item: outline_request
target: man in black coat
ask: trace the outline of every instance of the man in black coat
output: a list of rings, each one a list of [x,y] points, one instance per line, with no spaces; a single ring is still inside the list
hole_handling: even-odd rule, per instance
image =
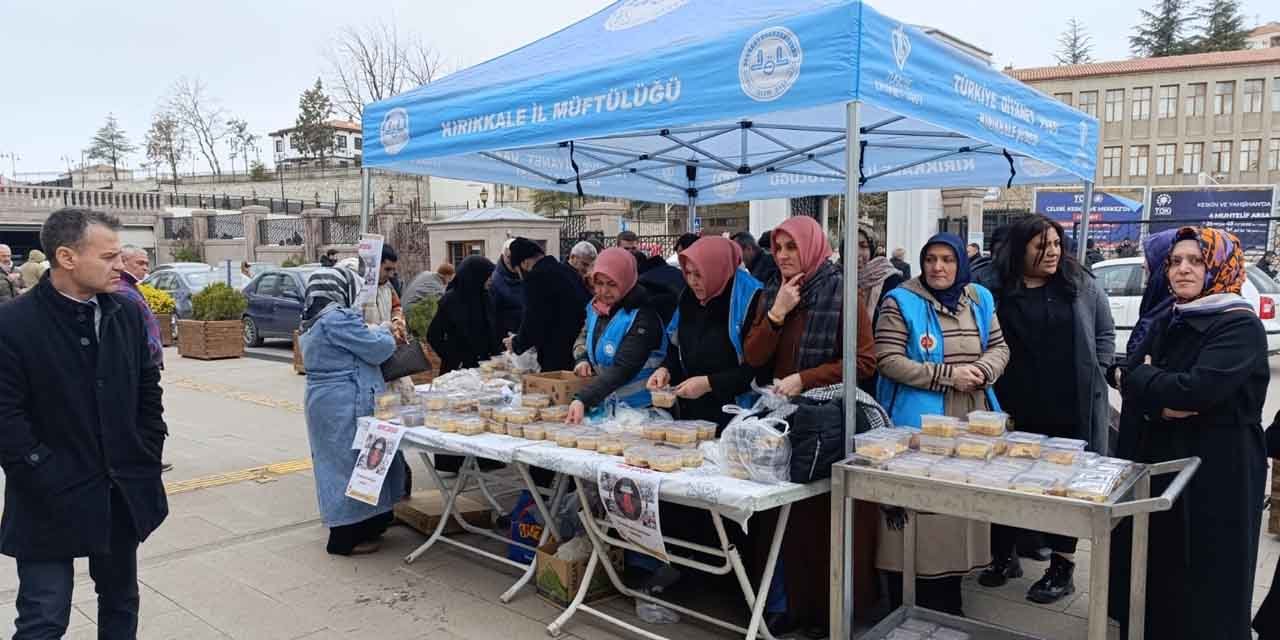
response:
[[[526,304],[525,286],[517,272],[516,263],[510,258],[510,247],[515,240],[511,239],[505,242],[503,252],[490,279],[489,297],[492,305],[495,337],[500,342],[518,331],[524,317]]]
[[[643,288],[647,294],[651,305],[658,314],[664,324],[670,321],[673,316],[679,299],[686,285],[682,271],[678,268],[670,265],[661,256],[646,256],[637,250],[632,252],[637,262],[638,279],[637,284]]]
[[[772,278],[778,275],[778,268],[774,259],[755,239],[749,232],[742,231],[734,234],[732,238],[742,249],[743,266],[758,280],[763,284],[768,284]]]
[[[169,511],[161,478],[161,457],[167,430],[163,417],[160,373],[149,351],[143,318],[136,306],[115,294],[123,269],[117,219],[83,209],[62,209],[51,214],[42,228],[41,243],[49,253],[51,268],[30,293],[0,308],[0,360],[7,365],[0,370],[0,461],[6,477],[4,509],[0,524],[0,553],[16,558],[18,579],[16,639],[62,638],[68,625],[73,586],[73,558],[87,557],[98,595],[99,638],[135,638],[138,618],[137,547],[164,519]]]
[[[585,321],[585,308],[590,299],[583,280],[574,269],[546,255],[539,245],[529,239],[521,237],[515,239],[510,246],[511,262],[522,276],[526,302],[523,320],[515,337],[504,339],[504,344],[515,353],[522,353],[531,348],[537,348],[539,366],[542,371],[567,371],[573,368],[573,347]]]

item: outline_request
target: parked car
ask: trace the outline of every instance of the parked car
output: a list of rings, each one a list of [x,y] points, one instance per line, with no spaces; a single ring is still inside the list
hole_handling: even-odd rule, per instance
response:
[[[174,325],[173,329],[176,336],[176,321],[180,319],[189,319],[192,315],[191,296],[215,282],[225,282],[238,289],[242,289],[249,280],[237,271],[232,272],[229,283],[226,272],[217,270],[207,264],[199,263],[171,263],[158,266],[143,282],[172,295],[175,301]]]
[[[291,339],[294,332],[299,326],[303,309],[306,280],[318,267],[296,267],[292,268],[272,268],[258,275],[243,288],[248,304],[244,317],[243,335],[246,346],[260,346],[265,339]]]
[[[1139,316],[1139,309],[1146,282],[1143,257],[1133,257],[1100,261],[1093,266],[1093,271],[1098,281],[1109,297],[1113,320],[1116,326],[1116,348],[1118,354],[1124,351],[1131,331]],[[1280,353],[1280,320],[1277,316],[1276,306],[1280,299],[1280,284],[1254,265],[1248,265],[1246,269],[1247,278],[1242,290],[1243,297],[1247,299],[1258,315],[1266,331],[1268,354]]]

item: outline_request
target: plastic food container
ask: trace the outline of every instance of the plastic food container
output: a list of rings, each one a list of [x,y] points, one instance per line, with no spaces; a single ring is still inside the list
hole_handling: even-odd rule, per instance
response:
[[[561,429],[555,435],[554,440],[557,446],[568,448],[576,448],[579,432],[575,429]]]
[[[919,476],[927,476],[930,467],[944,459],[940,456],[925,454],[908,454],[906,455],[898,456],[888,461],[883,467],[888,471]]]
[[[1084,452],[1087,442],[1083,440],[1064,438],[1048,438],[1043,443],[1042,458],[1046,461],[1062,465],[1075,465]]]
[[[1066,492],[1067,497],[1101,503],[1107,500],[1119,480],[1118,476],[1109,473],[1083,472],[1078,474],[1067,483]]]
[[[1010,457],[1039,459],[1041,455],[1043,443],[1046,437],[1039,434],[1015,431],[1008,433],[1005,437],[1007,445],[1006,455]]]
[[[1009,416],[1004,412],[982,411],[973,411],[968,414],[968,431],[975,434],[994,436],[1002,435],[1005,431]]]
[[[696,420],[685,423],[696,428],[698,441],[709,441],[715,439],[718,425],[714,422],[703,420]]]
[[[480,404],[481,405],[477,405],[477,414],[481,417],[487,419],[493,419],[496,407],[493,406]]]
[[[488,364],[492,371],[507,371],[508,369],[507,359],[501,356],[496,356],[480,365]]]
[[[674,425],[667,428],[665,434],[665,441],[674,444],[696,444],[698,441],[698,432],[696,427],[681,425]]]
[[[956,445],[956,438],[932,435],[928,434],[920,434],[920,440],[919,451],[923,453],[944,456],[950,456],[954,454]]]
[[[424,411],[445,411],[448,407],[448,403],[447,394],[435,391],[424,391],[417,394],[421,405]]]
[[[955,453],[956,457],[985,461],[991,459],[996,453],[996,438],[979,435],[965,435],[956,439],[956,448]]]
[[[507,434],[507,426],[505,423],[489,419],[480,418],[485,420],[486,430],[491,433],[500,434]]]
[[[661,408],[671,408],[676,404],[677,397],[674,391],[670,386],[659,390],[653,390],[650,392],[653,406]]]
[[[643,437],[648,440],[657,441],[664,441],[669,427],[669,423],[651,423],[643,426]]]
[[[522,396],[521,401],[522,406],[533,408],[541,408],[551,406],[551,398],[547,394],[535,393],[527,393]]]
[[[679,452],[674,452],[670,453],[658,451],[650,454],[648,460],[649,468],[655,471],[664,472],[672,472],[680,470],[683,466],[683,454]]]
[[[540,441],[545,439],[546,431],[545,426],[540,424],[535,423],[527,425],[508,424],[508,432],[510,436],[512,428],[523,429],[523,437],[529,440]]]
[[[701,450],[694,448],[681,451],[682,461],[682,466],[686,468],[693,468],[700,467],[704,461],[704,456]]]
[[[477,402],[475,396],[467,394],[451,394],[447,400],[449,410],[457,412],[466,412],[475,410]]]
[[[504,412],[505,422],[509,423],[524,424],[528,424],[534,422],[539,410],[525,407],[513,407]]]
[[[921,416],[921,431],[923,434],[947,437],[956,437],[961,431],[961,421],[954,417],[939,415],[926,414]]]
[[[540,408],[538,411],[539,419],[545,421],[562,422],[567,418],[569,411],[569,407],[565,405],[553,405]]]
[[[506,435],[513,437],[522,438],[524,437],[525,425],[516,424],[515,423],[502,425],[504,426]]]
[[[909,449],[912,436],[917,434],[914,430],[902,428],[891,428],[879,428],[868,431],[860,435],[883,440],[887,442],[889,446],[895,454],[906,453]]]
[[[576,440],[576,445],[578,449],[594,451],[598,450],[598,446],[600,439],[599,433],[583,431],[578,433]]]
[[[1013,490],[1040,495],[1061,495],[1063,491],[1063,484],[1061,478],[1051,475],[1029,471],[1015,476],[1010,486]]]
[[[1020,472],[1028,470],[1036,463],[1033,459],[1025,458],[1013,458],[1006,456],[996,456],[989,461],[987,466],[993,468],[1003,468],[1014,469]]]
[[[862,433],[854,436],[856,453],[875,463],[883,463],[899,454],[896,442],[882,435],[878,435],[873,432]]]
[[[1015,477],[1024,472],[1020,469],[1009,467],[987,465],[971,473],[969,477],[970,484],[987,487],[1003,489],[1009,489]]]
[[[957,459],[947,459],[931,466],[928,472],[929,477],[937,479],[963,483],[968,482],[969,474],[980,469],[982,464],[970,461]]]
[[[626,448],[623,453],[624,461],[626,464],[638,467],[645,468],[649,467],[649,459],[652,452],[652,448],[645,445],[636,445]]]
[[[604,435],[599,438],[596,449],[598,453],[606,455],[621,456],[625,447],[622,439],[615,436]]]
[[[459,420],[457,426],[457,434],[462,435],[470,436],[480,434],[486,432],[486,421],[478,417],[470,417]]]
[[[406,408],[401,408],[398,413],[398,419],[400,424],[406,427],[420,427],[424,426],[425,420],[425,414],[419,407],[408,407]]]

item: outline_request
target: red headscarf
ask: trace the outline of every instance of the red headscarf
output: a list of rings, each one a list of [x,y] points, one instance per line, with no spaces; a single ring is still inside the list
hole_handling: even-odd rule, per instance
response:
[[[602,251],[597,257],[590,274],[592,280],[597,273],[603,274],[618,285],[621,291],[619,299],[625,297],[634,287],[638,278],[636,259],[630,252],[622,248],[614,247]],[[608,315],[610,308],[593,299],[592,303],[601,315]]]
[[[682,269],[687,269],[691,263],[700,273],[704,284],[705,297],[700,297],[699,302],[704,305],[721,294],[732,279],[735,272],[742,260],[742,252],[740,246],[734,241],[718,236],[701,238],[678,255]]]
[[[775,257],[778,252],[779,233],[786,234],[794,240],[798,248],[800,261],[806,280],[812,276],[822,264],[830,258],[832,251],[821,225],[809,216],[796,216],[787,219],[777,227],[771,235]]]

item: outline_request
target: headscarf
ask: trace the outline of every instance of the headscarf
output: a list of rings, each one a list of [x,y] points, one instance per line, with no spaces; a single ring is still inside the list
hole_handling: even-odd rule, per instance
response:
[[[1177,230],[1171,229],[1149,235],[1143,242],[1143,250],[1147,271],[1147,282],[1139,308],[1139,318],[1136,322],[1126,345],[1126,354],[1139,354],[1151,326],[1171,312],[1174,301],[1167,276],[1167,263]]]
[[[805,275],[805,280],[811,279],[818,269],[828,262],[833,251],[820,224],[809,216],[796,216],[787,219],[772,231],[771,238],[775,257],[777,253],[778,234],[782,233],[791,237],[797,245],[802,270]]]
[[[918,279],[923,287],[932,294],[936,300],[953,313],[957,311],[960,300],[964,294],[965,287],[970,283],[971,278],[969,262],[964,241],[957,235],[950,233],[938,233],[931,237],[920,251],[920,265],[921,273]],[[938,244],[944,245],[952,249],[956,256],[956,275],[953,283],[947,289],[935,289],[928,284],[926,273],[925,257],[929,247]]]
[[[457,291],[461,294],[467,296],[482,294],[486,283],[489,279],[495,267],[494,263],[483,256],[473,255],[464,259],[456,270],[453,278],[447,286],[446,291]]]
[[[1233,234],[1214,228],[1181,227],[1177,232],[1174,243],[1186,240],[1197,240],[1206,269],[1203,289],[1196,299],[1186,302],[1174,302],[1174,318],[1195,315],[1207,315],[1238,308],[1251,308],[1240,295],[1246,278],[1245,260],[1238,238]]]
[[[885,282],[891,277],[900,272],[887,257],[875,255],[876,249],[879,243],[879,239],[872,226],[864,222],[860,222],[858,226],[858,232],[866,239],[872,256],[866,264],[858,267],[858,287],[862,300],[863,305],[873,309],[878,302]]]
[[[498,352],[488,298],[485,287],[496,267],[494,263],[483,256],[473,255],[463,260],[457,268],[455,277],[448,284],[441,311],[447,315],[451,322],[464,333],[456,338],[465,341],[473,354],[480,359]]]
[[[325,314],[336,309],[350,308],[358,296],[361,282],[350,270],[343,268],[321,268],[312,273],[308,279],[305,291],[305,302],[301,325],[303,333],[307,331]]]
[[[703,306],[721,294],[732,280],[736,271],[742,260],[741,247],[734,241],[718,236],[701,238],[678,255],[682,269],[687,269],[690,263],[700,272],[704,286],[705,296],[698,299]]]
[[[627,250],[617,247],[612,247],[601,252],[593,265],[590,276],[593,280],[595,274],[599,273],[604,275],[617,284],[620,290],[619,300],[626,297],[636,285],[638,279],[637,262],[635,256]],[[612,308],[600,303],[597,299],[593,299],[592,303],[599,315],[608,315]]]

